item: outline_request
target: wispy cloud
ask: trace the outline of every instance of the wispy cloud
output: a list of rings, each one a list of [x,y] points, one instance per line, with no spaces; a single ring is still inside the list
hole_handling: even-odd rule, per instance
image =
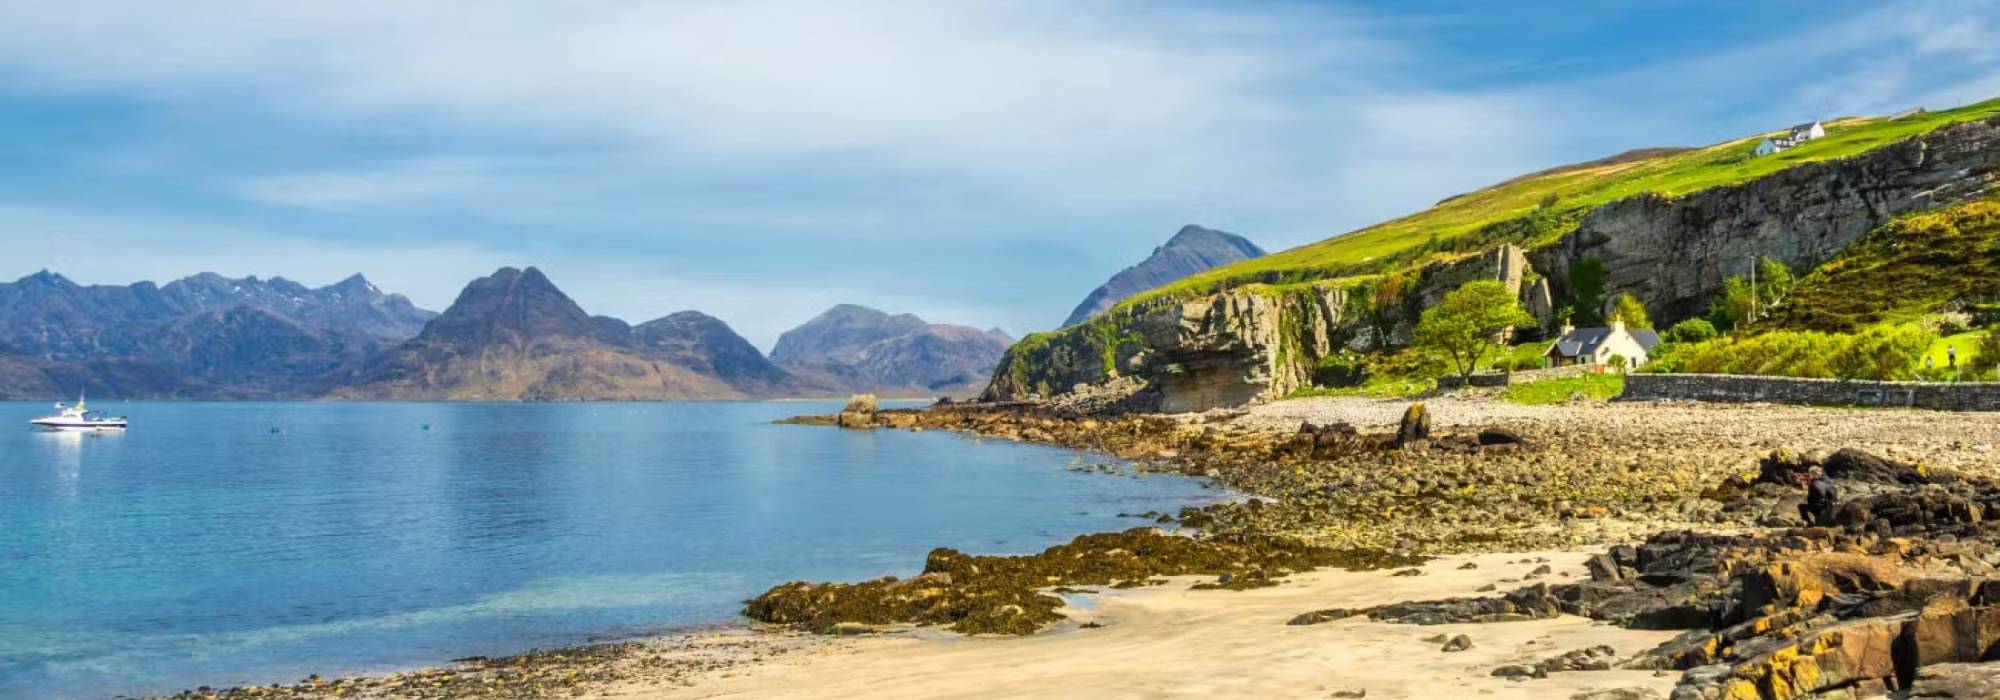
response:
[[[120,0],[0,3],[0,100],[112,100],[143,117],[124,145],[137,159],[75,143],[76,160],[116,167],[129,192],[80,176],[64,211],[165,209],[172,216],[97,223],[103,231],[126,230],[127,250],[90,254],[39,247],[33,253],[99,280],[261,262],[259,273],[334,277],[359,268],[434,305],[490,266],[548,261],[579,271],[556,277],[589,308],[640,319],[655,309],[701,307],[763,336],[798,308],[864,300],[1019,332],[1053,324],[1085,291],[1187,222],[1241,231],[1274,249],[1321,239],[1523,172],[1639,146],[1703,143],[1804,118],[1966,98],[1999,89],[1995,2],[1900,3],[1799,17],[1697,54],[1599,60],[1593,53],[1468,58],[1426,37],[1450,29],[1477,40],[1477,12],[1414,16],[1331,4],[1017,0],[751,0],[723,3],[604,2],[561,6],[523,0],[481,3],[204,0],[166,5]],[[222,261],[193,252],[182,240],[227,241],[243,253]],[[7,212],[20,227],[64,225],[19,208]]]

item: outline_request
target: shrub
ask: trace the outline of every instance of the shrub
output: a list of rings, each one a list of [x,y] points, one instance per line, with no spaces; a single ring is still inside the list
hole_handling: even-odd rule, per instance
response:
[[[1715,326],[1709,321],[1698,318],[1691,318],[1675,324],[1667,330],[1663,336],[1663,341],[1675,343],[1698,343],[1715,338],[1718,334]]]
[[[1873,326],[1851,337],[1840,351],[1835,353],[1831,361],[1836,376],[1843,379],[1865,379],[1888,380],[1907,379],[1914,376],[1917,365],[1937,337],[1935,333],[1913,324]]]
[[[2000,366],[2000,324],[1988,329],[1975,343],[1971,355],[1964,363],[1972,373],[1975,379],[1983,378]]]

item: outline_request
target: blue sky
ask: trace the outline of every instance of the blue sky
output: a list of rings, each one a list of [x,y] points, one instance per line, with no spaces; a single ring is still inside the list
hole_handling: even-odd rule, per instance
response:
[[[433,309],[447,305],[466,281],[502,265],[538,265],[587,309],[637,322],[693,307],[720,316],[760,346],[833,303],[851,302],[1019,334],[1052,326],[1093,287],[1189,222],[1241,233],[1274,250],[1322,239],[1524,172],[1645,146],[1704,144],[1821,117],[1949,106],[2000,95],[2000,2],[1970,2],[1366,3],[980,0],[557,4],[540,2],[66,2],[0,2],[0,278],[51,268],[87,284],[167,279],[205,271],[330,283],[356,271]]]

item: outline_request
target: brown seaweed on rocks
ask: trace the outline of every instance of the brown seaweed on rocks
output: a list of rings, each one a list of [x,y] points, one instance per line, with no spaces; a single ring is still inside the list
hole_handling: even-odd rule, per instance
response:
[[[954,631],[971,634],[1030,634],[1063,618],[1057,611],[1064,601],[1044,591],[1059,586],[1111,586],[1163,576],[1199,574],[1227,577],[1208,587],[1230,589],[1262,587],[1287,574],[1324,567],[1371,569],[1418,564],[1424,558],[1364,550],[1343,550],[1303,545],[1289,539],[1243,534],[1199,538],[1142,527],[1122,532],[1085,535],[1031,556],[977,556],[942,547],[931,552],[922,573],[909,579],[887,578],[853,584],[793,582],[774,587],[746,604],[744,614],[755,620],[825,633],[840,624],[886,625],[907,623],[945,626]]]

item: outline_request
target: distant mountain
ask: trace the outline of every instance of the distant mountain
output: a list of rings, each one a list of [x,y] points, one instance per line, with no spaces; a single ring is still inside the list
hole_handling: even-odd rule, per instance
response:
[[[782,395],[802,389],[796,378],[774,364],[721,320],[697,311],[682,311],[638,325],[632,329],[633,336],[645,354],[716,378],[750,395]]]
[[[517,400],[721,399],[746,395],[719,378],[647,354],[632,329],[616,319],[590,316],[533,266],[523,270],[507,267],[469,284],[447,310],[430,322],[415,338],[372,360],[348,385],[333,392],[336,396],[357,398]]]
[[[984,331],[968,327],[928,323],[911,314],[890,314],[858,305],[842,304],[781,335],[770,358],[780,367],[807,382],[844,391],[870,391],[895,395],[966,395],[978,392],[1012,339],[998,329]]]
[[[280,277],[231,279],[207,272],[159,286],[147,281],[127,286],[77,284],[60,275],[45,271],[0,286],[0,353],[0,397],[44,398],[86,388],[106,397],[247,398],[314,396],[330,379],[359,366],[368,355],[415,335],[434,314],[416,307],[401,295],[385,294],[359,275],[315,290]]]
[[[1077,306],[1063,323],[1064,327],[1079,324],[1108,309],[1128,297],[1225,264],[1266,255],[1265,251],[1241,236],[1188,224],[1140,263],[1122,270],[1092,292]]]

